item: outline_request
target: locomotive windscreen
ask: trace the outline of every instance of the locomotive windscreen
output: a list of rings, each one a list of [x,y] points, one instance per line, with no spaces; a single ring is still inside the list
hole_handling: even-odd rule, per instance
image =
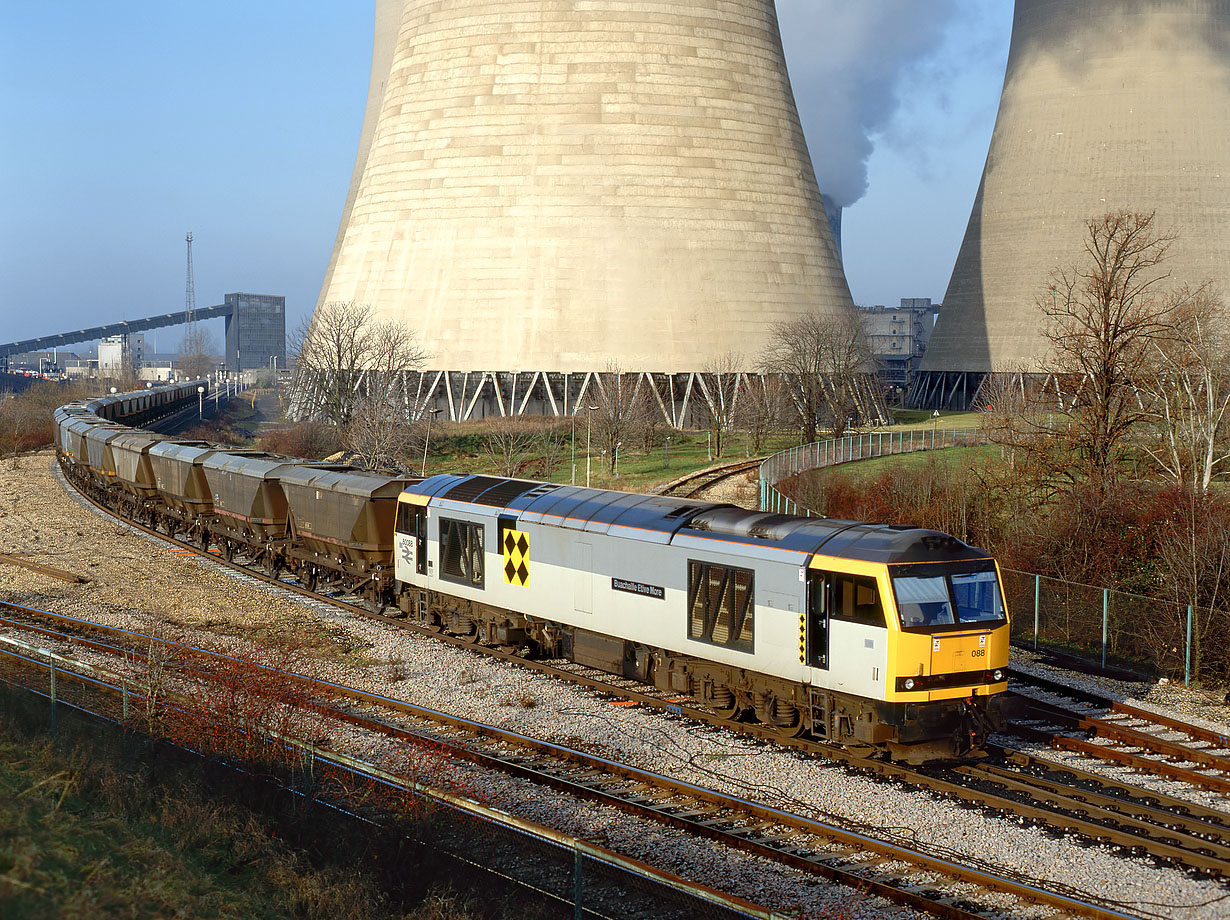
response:
[[[899,565],[890,567],[901,625],[906,629],[928,629],[934,627],[955,627],[1002,622],[1005,618],[1003,601],[994,562],[988,560],[957,565]]]

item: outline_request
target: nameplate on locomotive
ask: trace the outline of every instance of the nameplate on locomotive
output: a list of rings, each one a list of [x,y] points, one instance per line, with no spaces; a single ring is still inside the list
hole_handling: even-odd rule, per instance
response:
[[[664,588],[658,586],[620,579],[612,577],[612,586],[613,590],[659,599],[664,599],[665,595]]]

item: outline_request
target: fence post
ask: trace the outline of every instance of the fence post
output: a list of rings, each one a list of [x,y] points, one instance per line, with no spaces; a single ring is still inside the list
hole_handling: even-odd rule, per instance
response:
[[[57,715],[56,672],[54,662],[49,662],[49,693],[51,709],[51,731],[54,738],[57,734]]]
[[[1108,614],[1111,609],[1111,589],[1107,588],[1102,588],[1102,667],[1106,669],[1106,644],[1108,632],[1109,618]]]
[[[1034,649],[1036,652],[1038,645],[1040,609],[1040,575],[1035,574],[1034,623]]]
[[[574,849],[574,920],[583,920],[583,853],[577,845]]]
[[[1192,629],[1193,607],[1190,603],[1187,607],[1186,632],[1185,665],[1185,687],[1190,686],[1191,652],[1192,648]]]
[[[127,724],[129,717],[129,693],[125,682],[122,686],[122,713],[123,721]]]

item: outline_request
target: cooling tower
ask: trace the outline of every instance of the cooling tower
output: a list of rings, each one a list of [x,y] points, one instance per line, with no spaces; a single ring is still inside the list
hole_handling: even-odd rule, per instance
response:
[[[351,189],[319,303],[357,301],[414,329],[432,368],[448,372],[646,372],[681,374],[703,371],[727,352],[740,353],[750,371],[775,324],[812,312],[849,315],[852,306],[794,104],[772,0],[379,0],[369,102]]]
[[[1005,85],[987,160],[966,233],[912,399],[917,406],[956,405],[972,399],[978,382],[986,372],[1032,370],[1049,352],[1036,302],[1056,268],[1069,268],[1081,260],[1087,221],[1114,210],[1156,211],[1156,225],[1179,233],[1166,264],[1176,279],[1196,284],[1210,278],[1230,294],[1230,2],[1222,0],[1017,0]]]

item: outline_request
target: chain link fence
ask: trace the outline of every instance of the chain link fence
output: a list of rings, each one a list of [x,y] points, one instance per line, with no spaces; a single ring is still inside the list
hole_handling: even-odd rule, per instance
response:
[[[1002,571],[1006,600],[1012,616],[1011,637],[1018,645],[1068,654],[1103,668],[1119,668],[1148,679],[1163,676],[1189,684],[1200,675],[1207,651],[1201,648],[1201,636],[1207,636],[1218,621],[1224,621],[1228,615],[1222,611],[1162,601],[1157,599],[1008,569]],[[1218,658],[1224,653],[1218,648],[1214,653]]]
[[[740,918],[783,920],[779,915],[493,808],[443,793],[437,796],[352,759],[295,744],[306,755],[295,769],[262,767],[258,772],[231,766],[214,757],[153,739],[141,730],[153,713],[140,689],[122,686],[89,667],[0,643],[0,711],[22,729],[49,733],[61,744],[90,746],[91,756],[108,757],[123,769],[154,773],[148,759],[156,756],[164,767],[175,760],[196,775],[212,776],[211,788],[222,789],[277,820],[293,822],[293,837],[314,846],[329,840],[347,839],[350,853],[363,853],[379,867],[447,880],[459,889],[472,888],[517,904],[518,916],[583,920],[733,920]],[[385,803],[404,800],[406,793],[419,797],[407,829],[404,804],[400,821],[383,810]],[[271,747],[285,747],[286,741],[271,740]]]

